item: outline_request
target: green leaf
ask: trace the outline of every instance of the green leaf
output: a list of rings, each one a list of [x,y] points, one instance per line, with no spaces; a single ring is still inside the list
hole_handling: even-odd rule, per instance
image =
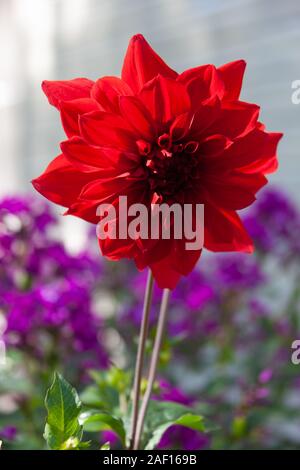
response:
[[[88,386],[80,395],[83,404],[91,408],[96,408],[100,410],[100,412],[104,411],[112,415],[113,415],[123,406],[126,401],[126,395],[130,387],[131,382],[131,378],[130,374],[114,366],[109,369],[104,371],[92,370],[88,372],[94,382],[93,384]]]
[[[91,441],[81,441],[80,443],[79,441],[78,448],[79,450],[84,449],[86,449],[90,447],[91,443]]]
[[[89,407],[103,409],[107,409],[105,401],[103,400],[103,396],[100,392],[98,386],[94,385],[89,385],[89,386],[85,388],[83,392],[80,395],[81,400],[83,404]]]
[[[110,442],[108,441],[104,443],[100,448],[100,450],[110,450]]]
[[[62,450],[73,449],[78,448],[82,435],[82,427],[79,423],[78,419],[81,409],[81,403],[75,389],[59,374],[55,373],[53,382],[46,395],[45,404],[48,414],[44,433],[44,437],[51,449]]]
[[[204,418],[200,415],[196,414],[191,408],[181,405],[177,403],[164,401],[165,402],[151,401],[149,407],[145,425],[145,430],[144,441],[146,442],[145,447],[146,450],[153,450],[158,443],[166,430],[173,425],[180,425],[202,432],[206,432],[206,427],[204,423]]]
[[[184,415],[183,415],[179,418],[178,418],[174,424],[181,425],[197,431],[204,432],[206,431],[206,426],[205,428],[203,416],[189,413],[188,413]]]
[[[124,425],[122,420],[108,413],[104,412],[92,411],[91,411],[80,414],[80,422],[83,426],[85,431],[90,432],[98,432],[109,428],[115,432],[119,437],[123,445],[125,444],[125,432]]]
[[[101,383],[100,380],[97,384],[88,386],[81,394],[81,399],[84,404],[88,406],[101,409],[105,409],[107,412],[111,412],[119,406],[119,392],[114,388],[103,380]]]

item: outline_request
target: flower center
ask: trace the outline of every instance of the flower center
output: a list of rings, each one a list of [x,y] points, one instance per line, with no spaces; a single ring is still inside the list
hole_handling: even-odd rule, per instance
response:
[[[184,143],[173,143],[170,135],[166,133],[159,136],[154,145],[140,139],[137,143],[140,154],[145,157],[145,164],[149,172],[150,189],[159,196],[162,202],[169,200],[182,200],[185,191],[191,187],[195,179],[199,177],[199,160],[197,151],[199,146],[198,142],[194,141],[188,141]]]

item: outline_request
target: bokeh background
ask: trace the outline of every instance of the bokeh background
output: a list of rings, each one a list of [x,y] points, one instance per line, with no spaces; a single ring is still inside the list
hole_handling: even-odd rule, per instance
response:
[[[0,437],[8,448],[42,448],[43,411],[42,398],[54,368],[60,368],[77,387],[89,382],[87,371],[91,367],[105,370],[112,361],[121,367],[131,366],[135,345],[132,341],[138,327],[145,276],[136,277],[131,265],[124,263],[117,267],[99,261],[94,235],[79,220],[60,217],[61,211],[44,205],[40,197],[34,198],[30,182],[58,152],[58,142],[64,139],[56,110],[50,107],[40,88],[42,79],[67,79],[82,75],[94,79],[104,75],[118,75],[129,38],[136,33],[141,32],[171,67],[179,71],[203,63],[221,64],[241,57],[248,62],[241,99],[261,104],[261,115],[269,130],[285,132],[279,148],[280,170],[270,178],[271,190],[262,194],[259,202],[245,218],[258,250],[254,257],[218,256],[213,264],[203,262],[194,276],[182,283],[171,307],[172,316],[161,365],[165,379],[158,384],[162,398],[193,405],[199,399],[205,411],[221,428],[212,438],[175,429],[161,442],[161,447],[196,448],[296,448],[300,446],[300,367],[290,363],[291,343],[300,336],[299,319],[299,261],[300,245],[299,138],[300,106],[292,102],[292,82],[300,78],[300,3],[296,0],[88,0],[0,0],[0,140],[1,144],[0,163],[0,311],[8,326],[4,338],[9,360],[0,370]],[[183,341],[189,338],[189,348]]]

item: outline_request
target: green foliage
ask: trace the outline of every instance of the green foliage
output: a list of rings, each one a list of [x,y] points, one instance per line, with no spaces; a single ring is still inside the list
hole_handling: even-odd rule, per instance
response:
[[[76,391],[59,373],[55,373],[53,382],[46,395],[45,403],[48,414],[44,433],[44,437],[50,449],[62,450],[79,449],[82,436],[82,427],[79,422],[79,416],[82,406]]]
[[[131,413],[130,406],[122,401],[122,396],[128,389],[128,383],[129,377],[127,373],[113,367],[109,370],[104,372],[92,371],[91,375],[96,382],[84,391],[82,396],[86,398],[84,408],[75,389],[59,374],[55,374],[54,380],[47,394],[45,402],[48,413],[44,436],[51,449],[65,450],[70,449],[85,449],[90,442],[82,442],[83,432],[91,434],[97,433],[97,440],[99,432],[109,429],[115,432],[119,439],[123,449],[129,441],[129,433],[131,428],[130,417]],[[197,413],[191,408],[174,402],[154,400],[150,402],[145,422],[144,432],[142,438],[143,448],[150,450],[156,447],[165,431],[171,426],[176,424],[205,433],[208,429],[202,415]],[[101,450],[109,449],[109,442],[101,446]],[[93,407],[95,403],[104,407],[103,408]],[[89,399],[93,406],[89,407]],[[98,448],[95,442],[94,447]]]
[[[76,391],[60,374],[55,373],[54,380],[46,396],[45,403],[48,413],[44,436],[50,449],[64,450],[71,449],[81,449],[88,446],[88,442],[82,442],[83,431],[90,433],[94,433],[109,429],[113,430],[118,436],[123,446],[125,446],[126,435],[123,422],[120,417],[114,416],[113,411],[119,412],[120,394],[127,390],[127,374],[114,367],[109,370],[104,372],[92,371],[91,374],[96,383],[87,388],[82,394],[85,399],[86,410],[82,411],[82,404]],[[97,409],[90,408],[91,403],[92,406],[97,405]]]
[[[105,442],[100,448],[100,450],[110,450],[110,444],[109,442]]]
[[[94,382],[94,383],[86,388],[81,395],[81,399],[84,404],[90,407],[99,409],[111,412],[120,407],[120,403],[125,399],[131,384],[131,377],[129,373],[113,366],[106,371],[96,371],[94,370],[90,371],[90,375]]]
[[[189,407],[184,406],[180,404],[168,401],[156,401],[152,400],[149,405],[148,412],[146,417],[144,434],[143,439],[145,449],[150,450],[154,449],[159,442],[162,436],[167,429],[173,425],[181,425],[198,431],[205,432],[206,428],[203,416],[195,414],[194,410]]]
[[[81,414],[80,421],[83,425],[84,431],[89,432],[97,432],[105,430],[108,428],[114,431],[118,436],[123,446],[125,446],[125,431],[123,422],[121,419],[109,414],[105,412],[100,412],[92,410]]]

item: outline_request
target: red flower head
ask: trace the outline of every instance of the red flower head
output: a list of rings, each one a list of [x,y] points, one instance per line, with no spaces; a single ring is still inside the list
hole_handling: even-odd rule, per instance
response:
[[[68,139],[61,143],[62,153],[52,161],[43,174],[32,182],[34,187],[49,200],[68,208],[66,212],[97,224],[96,208],[103,202],[118,205],[119,195],[127,196],[128,204],[142,203],[150,207],[154,201],[170,203],[177,202],[190,204],[203,203],[205,213],[204,248],[213,251],[253,251],[253,245],[236,211],[250,205],[255,199],[255,194],[267,181],[264,175],[277,169],[276,148],[282,134],[266,132],[264,126],[258,120],[259,106],[238,100],[246,63],[242,60],[229,63],[217,68],[212,65],[203,65],[177,74],[153,51],[142,35],[136,35],[130,41],[123,65],[121,77],[103,77],[94,82],[83,77],[68,81],[44,81],[42,87],[50,103],[58,108]],[[174,288],[181,275],[186,275],[192,270],[202,250],[186,250],[184,240],[143,240],[122,239],[107,239],[99,241],[102,253],[110,259],[133,258],[139,270],[149,266],[160,287]]]

